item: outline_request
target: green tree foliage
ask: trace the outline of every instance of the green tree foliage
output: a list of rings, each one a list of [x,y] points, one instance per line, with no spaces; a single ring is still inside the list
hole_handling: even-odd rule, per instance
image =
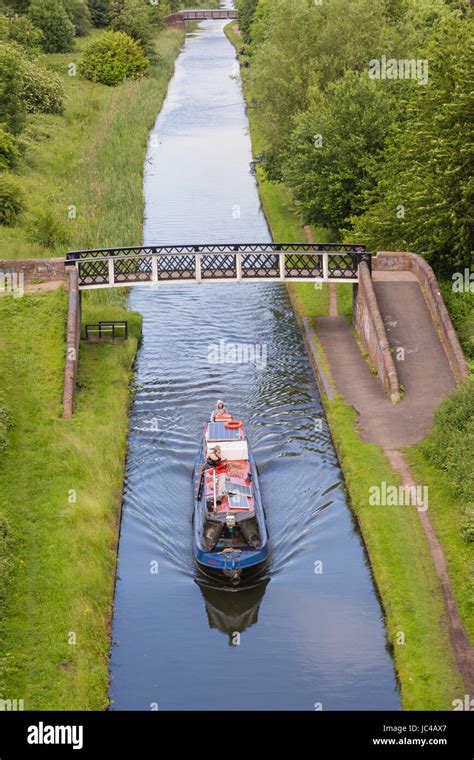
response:
[[[392,99],[386,95],[386,89],[364,75],[349,70],[344,76],[329,87],[326,97],[315,111],[308,111],[296,118],[296,126],[292,133],[286,155],[283,174],[286,183],[292,191],[302,210],[305,222],[312,222],[337,230],[347,224],[351,215],[360,213],[364,208],[364,192],[372,186],[376,163],[381,160],[387,130],[393,118],[394,107]]]
[[[23,90],[23,99],[29,113],[62,113],[64,105],[64,89],[63,84],[59,76],[37,64],[24,59],[22,66]]]
[[[39,245],[46,249],[52,250],[66,246],[69,242],[69,231],[66,222],[57,216],[57,214],[50,208],[40,208],[34,210],[27,222],[26,227],[26,236],[29,241]]]
[[[118,85],[127,78],[136,79],[145,76],[149,73],[149,63],[142,49],[138,43],[123,32],[106,32],[98,39],[91,42],[86,48],[80,62],[79,68],[81,73],[84,77],[93,81],[112,86]]]
[[[153,29],[150,24],[149,7],[141,0],[123,0],[120,11],[113,17],[111,25],[113,31],[122,32],[138,42],[150,60],[154,57],[153,36]]]
[[[67,52],[73,49],[74,27],[61,1],[62,0],[31,0],[31,4],[28,12],[30,21],[43,32],[42,48],[46,53]]]
[[[109,10],[109,0],[88,0],[88,4],[93,25],[97,27],[105,27],[110,23]]]
[[[474,60],[474,32],[472,19],[452,16],[440,22],[426,51],[426,58],[429,63],[429,77],[427,86],[412,85],[406,117],[389,142],[378,176],[378,181],[370,198],[371,206],[362,217],[353,219],[354,236],[363,236],[371,247],[399,250],[414,250],[426,256],[438,271],[472,264],[472,251],[474,247],[473,217],[474,181],[472,177],[474,161],[474,108],[472,94],[472,76]]]
[[[385,20],[383,7],[368,0],[333,0],[317,5],[307,0],[274,0],[268,10],[268,33],[265,39],[256,49],[252,58],[251,75],[252,94],[259,112],[268,150],[272,157],[274,178],[280,174],[282,156],[292,130],[296,115],[308,109],[313,98],[319,99],[318,94],[344,74],[345,70],[367,71],[369,59],[380,56],[384,49]]]
[[[19,151],[15,137],[5,130],[0,127],[0,171],[4,171],[15,166],[19,157]]]
[[[466,504],[474,502],[474,457],[464,455],[474,450],[474,382],[471,378],[455,395],[449,397],[444,401],[436,412],[433,428],[423,447],[424,453],[431,462],[444,470],[454,485],[457,493],[462,501]]]
[[[62,0],[66,11],[70,19],[74,26],[76,37],[85,36],[90,32],[92,24],[90,11],[88,6],[86,0]]]
[[[3,0],[5,7],[14,11],[18,13],[26,13],[28,10],[30,4],[30,0]]]
[[[7,226],[13,226],[20,214],[24,211],[26,198],[23,187],[19,178],[6,172],[0,173],[0,224]]]
[[[28,16],[21,14],[14,14],[6,18],[7,24],[7,35],[8,39],[20,45],[26,49],[33,52],[39,52],[43,38],[43,34],[40,29],[34,26]]]
[[[237,0],[238,20],[239,29],[243,38],[244,42],[249,43],[251,40],[250,33],[250,29],[257,6],[258,0]]]
[[[21,74],[22,62],[22,57],[18,49],[9,44],[4,43],[0,43],[0,125],[3,125],[11,134],[18,134],[23,129],[26,119],[26,106],[23,99],[23,83]]]

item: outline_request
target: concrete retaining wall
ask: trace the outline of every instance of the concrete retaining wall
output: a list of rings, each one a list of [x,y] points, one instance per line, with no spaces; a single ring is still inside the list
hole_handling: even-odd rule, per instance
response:
[[[462,349],[447,310],[434,272],[424,258],[417,254],[409,252],[378,252],[377,256],[373,258],[372,265],[374,271],[412,271],[417,277],[436,330],[446,353],[451,370],[457,381],[461,382],[467,379],[469,372]]]
[[[390,349],[388,339],[378,305],[367,262],[362,262],[359,267],[359,282],[354,288],[353,323],[369,356],[376,367],[385,392],[393,403],[399,402],[401,397],[399,379]]]
[[[69,290],[69,295],[67,325],[66,354],[63,399],[63,418],[70,418],[73,413],[74,399],[78,365],[81,328],[81,294],[79,290],[78,276],[78,272],[76,268],[68,268]]]

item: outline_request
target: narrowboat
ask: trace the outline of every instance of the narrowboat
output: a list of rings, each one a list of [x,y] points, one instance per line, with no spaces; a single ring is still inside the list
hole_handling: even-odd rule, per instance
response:
[[[194,498],[193,522],[194,528],[194,556],[196,564],[201,572],[234,588],[263,574],[268,560],[268,536],[263,505],[259,488],[257,467],[249,446],[242,420],[233,420],[232,415],[224,414],[206,424],[203,438],[197,454],[193,476]],[[209,458],[215,448],[219,448],[221,461],[215,466]]]

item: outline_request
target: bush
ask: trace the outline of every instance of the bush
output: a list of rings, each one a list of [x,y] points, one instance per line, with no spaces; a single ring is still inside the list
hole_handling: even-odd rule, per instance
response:
[[[466,453],[474,451],[474,380],[471,379],[460,388],[457,393],[445,399],[436,412],[432,431],[422,446],[423,451],[427,459],[444,471],[450,480],[457,495],[467,504],[474,500],[474,457]]]
[[[0,174],[0,224],[7,226],[12,226],[16,221],[19,215],[24,211],[25,207],[26,198],[24,190],[19,178],[13,175],[4,172]]]
[[[26,15],[13,14],[15,15],[8,17],[8,35],[9,39],[24,47],[28,50],[35,51],[39,49],[43,40],[43,34],[41,30],[36,27]]]
[[[107,26],[110,20],[109,15],[109,0],[88,0],[89,9],[91,14],[92,22],[96,27],[103,27]]]
[[[69,233],[66,222],[60,219],[53,210],[49,208],[45,209],[37,209],[30,217],[27,222],[26,229],[27,238],[30,242],[35,243],[46,249],[53,249],[67,245],[69,241]]]
[[[459,292],[453,292],[453,280],[440,280],[440,284],[443,296],[455,329],[457,333],[464,352],[469,359],[474,360],[474,292],[469,291]]]
[[[123,32],[139,43],[149,59],[153,59],[155,53],[152,40],[153,36],[148,9],[141,0],[125,0],[121,12],[113,18],[111,26],[113,30]]]
[[[23,83],[21,73],[23,59],[18,50],[11,45],[4,43],[0,43],[0,124],[4,125],[7,130],[13,134],[17,134],[23,129],[26,119],[26,106],[22,99],[23,91]]]
[[[4,130],[0,126],[0,171],[4,171],[9,168],[13,167],[16,163],[19,157],[19,150],[14,136]]]
[[[90,11],[86,1],[84,0],[63,0],[64,7],[70,19],[74,26],[76,36],[86,36],[90,31],[92,23]]]
[[[149,73],[149,63],[142,49],[138,43],[122,32],[106,32],[98,39],[91,42],[86,48],[79,64],[79,70],[84,77],[93,81],[112,86],[118,85],[127,78],[137,79]]]
[[[63,84],[59,76],[29,61],[25,61],[23,67],[23,97],[28,113],[63,113],[64,91]]]
[[[34,25],[40,29],[43,33],[42,47],[45,52],[50,53],[67,52],[73,49],[74,27],[61,1],[62,0],[32,0],[28,13],[30,19]]]

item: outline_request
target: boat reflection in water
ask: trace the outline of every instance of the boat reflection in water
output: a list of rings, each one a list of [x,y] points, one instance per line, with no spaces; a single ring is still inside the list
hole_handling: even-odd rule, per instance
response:
[[[259,610],[269,579],[267,579],[251,587],[242,587],[238,590],[226,590],[221,587],[209,585],[200,581],[196,580],[204,598],[209,627],[217,629],[227,636],[229,645],[234,646],[239,642],[236,633],[240,634],[258,622]]]

